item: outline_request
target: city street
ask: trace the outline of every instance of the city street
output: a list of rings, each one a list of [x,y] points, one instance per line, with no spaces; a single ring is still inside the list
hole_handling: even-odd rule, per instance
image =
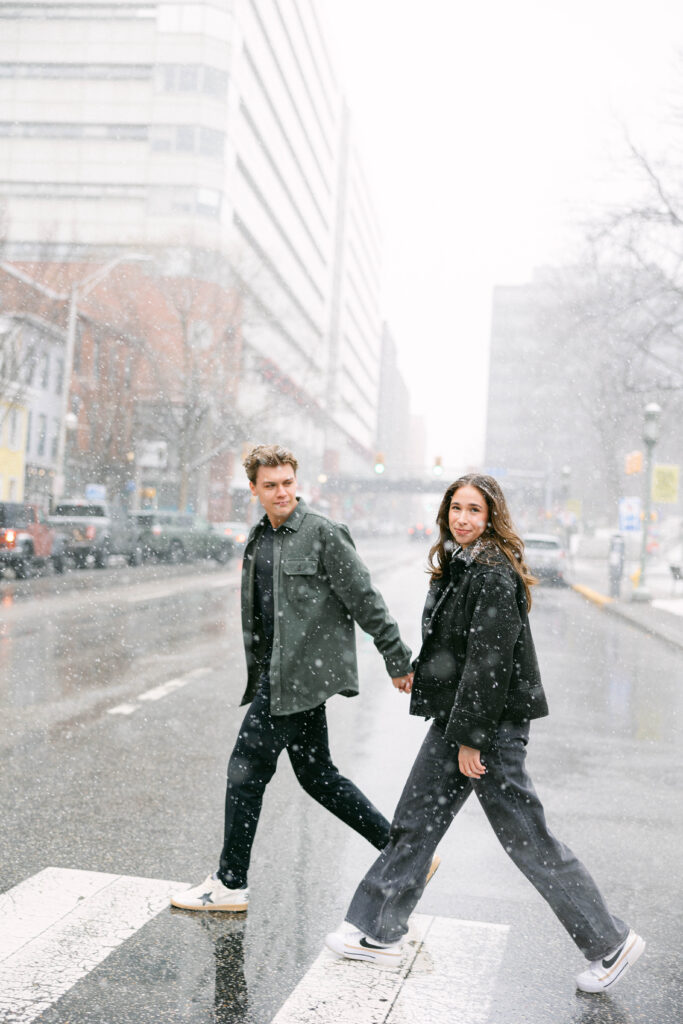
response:
[[[648,948],[638,965],[608,997],[577,994],[574,979],[583,958],[537,893],[508,860],[473,797],[441,845],[442,865],[418,907],[411,964],[400,976],[321,955],[324,935],[339,924],[355,886],[375,856],[371,848],[299,790],[286,756],[267,792],[250,871],[251,899],[247,915],[171,911],[167,895],[215,870],[220,849],[226,761],[242,719],[243,661],[239,605],[239,562],[228,565],[113,567],[23,581],[0,580],[1,747],[0,816],[0,1022],[56,1024],[269,1024],[417,1022],[436,1024],[676,1024],[683,993],[680,971],[680,794],[683,742],[680,651],[598,608],[567,587],[537,587],[531,621],[552,715],[533,724],[528,765],[554,832],[586,862],[613,909],[645,938]],[[425,731],[424,721],[408,716],[408,697],[394,691],[369,637],[358,637],[362,693],[352,701],[337,696],[327,707],[334,760],[390,816]],[[423,545],[359,538],[358,544],[408,643],[416,650],[426,582]]]

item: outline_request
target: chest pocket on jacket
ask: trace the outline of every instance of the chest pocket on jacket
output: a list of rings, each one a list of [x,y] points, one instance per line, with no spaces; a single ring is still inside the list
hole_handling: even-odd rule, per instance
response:
[[[318,590],[318,559],[314,556],[299,557],[283,560],[283,570],[287,597],[296,600],[310,600],[316,597]]]

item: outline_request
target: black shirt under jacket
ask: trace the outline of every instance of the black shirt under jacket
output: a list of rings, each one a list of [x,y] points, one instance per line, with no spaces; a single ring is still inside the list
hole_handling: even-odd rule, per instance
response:
[[[444,725],[447,739],[483,751],[489,750],[494,742],[498,725],[503,719],[518,723],[548,715],[548,710],[528,619],[525,590],[521,579],[494,545],[485,544],[471,560],[460,548],[453,556],[443,577],[430,585],[422,620],[422,648],[414,663],[415,674],[410,707],[411,714],[434,719]]]

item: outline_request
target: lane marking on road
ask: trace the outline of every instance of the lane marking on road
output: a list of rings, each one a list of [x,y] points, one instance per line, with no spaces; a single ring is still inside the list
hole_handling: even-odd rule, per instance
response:
[[[210,673],[211,669],[207,667],[200,667],[189,671],[183,676],[172,679],[138,695],[134,700],[141,701],[156,701],[185,686],[196,678]],[[140,704],[125,702],[106,710],[108,714],[117,715],[129,715],[140,709]]]
[[[138,695],[137,699],[141,701],[155,701],[161,699],[170,693],[185,686],[190,682],[190,678],[180,678],[172,679],[166,682]]]
[[[129,715],[138,710],[139,705],[128,703],[123,703],[107,710],[107,714],[118,715]]]
[[[113,951],[168,905],[170,894],[184,885],[178,882],[49,867],[0,895],[0,1018],[16,1024],[29,1024],[98,965]]]
[[[275,1017],[271,1024],[431,1024],[442,1022],[452,1024],[486,1024],[499,968],[505,951],[509,926],[414,914],[408,939],[409,952],[400,968],[386,970],[367,964],[336,958],[331,952],[323,951]]]

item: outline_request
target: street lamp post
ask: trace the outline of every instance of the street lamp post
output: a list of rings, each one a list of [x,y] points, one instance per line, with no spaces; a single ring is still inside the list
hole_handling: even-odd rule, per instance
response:
[[[65,347],[63,382],[54,484],[54,497],[59,498],[64,496],[66,439],[70,409],[69,404],[78,318],[78,303],[84,298],[106,278],[112,270],[122,263],[147,261],[151,257],[133,252],[122,254],[114,258],[91,274],[72,286],[68,297],[69,301]]]
[[[570,466],[566,464],[562,466],[561,473],[562,482],[561,491],[562,499],[561,518],[564,537],[563,538],[566,552],[569,557],[570,550],[570,529],[568,505],[570,490],[571,475],[572,471]]]
[[[644,511],[642,530],[640,562],[640,568],[637,587],[633,591],[631,600],[635,601],[646,602],[651,600],[651,595],[646,586],[646,566],[647,548],[651,510],[652,474],[652,465],[653,451],[659,436],[659,419],[661,412],[660,406],[654,402],[648,404],[644,411],[643,439],[646,449]]]

